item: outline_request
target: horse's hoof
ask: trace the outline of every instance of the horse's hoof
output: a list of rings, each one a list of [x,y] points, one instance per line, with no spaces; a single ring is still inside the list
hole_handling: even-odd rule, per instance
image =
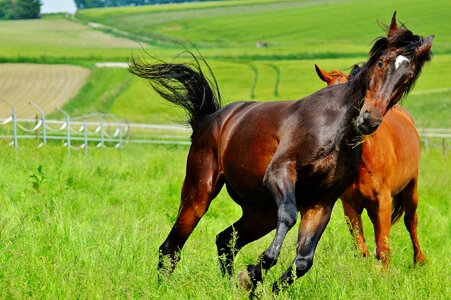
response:
[[[272,291],[273,295],[278,295],[280,292],[280,287],[278,283],[279,282],[275,282],[272,286]]]
[[[252,281],[249,272],[246,270],[242,270],[244,271],[240,271],[237,276],[238,278],[238,282],[240,287],[244,288],[248,292],[252,290],[253,286],[253,282]]]
[[[414,258],[414,265],[417,266],[421,266],[425,265],[427,261],[425,257],[423,256],[425,255],[421,256],[420,256],[416,258]]]

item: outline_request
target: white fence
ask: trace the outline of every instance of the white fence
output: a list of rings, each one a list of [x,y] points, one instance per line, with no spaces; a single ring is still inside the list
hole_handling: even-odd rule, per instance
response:
[[[447,152],[448,145],[447,140],[451,139],[451,128],[419,128],[418,130],[423,146],[425,152],[427,153],[431,147],[436,148],[441,147],[443,156],[446,156]]]
[[[67,147],[69,156],[72,149],[84,150],[87,155],[89,147],[102,147],[106,146],[119,148],[128,143],[153,144],[179,144],[190,145],[191,128],[178,125],[138,124],[119,120],[115,116],[107,114],[92,114],[71,118],[67,113],[60,109],[58,110],[64,115],[64,119],[46,119],[44,114],[41,110],[41,116],[34,119],[21,119],[16,117],[15,109],[12,109],[12,115],[7,118],[0,118],[0,140],[6,141],[18,150],[21,140],[34,139],[39,141],[38,147],[42,147],[50,141],[61,141],[63,145]],[[422,140],[423,147],[426,152],[432,147],[441,147],[444,155],[446,154],[448,141],[451,137],[451,128],[419,128],[419,133]]]
[[[65,116],[62,120],[54,119],[46,119],[45,115],[41,110],[41,116],[34,119],[17,118],[15,110],[13,107],[11,116],[7,118],[0,118],[0,140],[6,141],[18,150],[21,140],[34,139],[39,141],[38,148],[52,141],[61,141],[67,147],[69,155],[71,150],[84,150],[87,155],[89,147],[102,147],[107,146],[119,148],[128,143],[153,144],[190,144],[189,138],[191,131],[189,128],[177,125],[139,124],[131,123],[117,119],[114,115],[96,113],[72,118],[64,111],[60,109],[58,110]]]

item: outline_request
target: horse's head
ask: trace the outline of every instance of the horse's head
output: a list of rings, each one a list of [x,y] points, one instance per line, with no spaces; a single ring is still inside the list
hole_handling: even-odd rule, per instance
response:
[[[315,64],[315,68],[318,75],[321,80],[327,83],[328,86],[335,84],[344,83],[348,81],[349,79],[349,75],[347,75],[338,70],[335,70],[328,72],[320,68]]]
[[[388,36],[380,38],[376,41],[370,53],[368,62],[364,65],[354,81],[355,85],[364,82],[366,87],[365,96],[359,115],[355,123],[358,130],[364,134],[370,134],[376,130],[381,122],[386,112],[411,90],[422,69],[423,64],[430,60],[433,35],[425,38],[414,34],[402,25],[399,29],[396,20],[396,11],[393,16],[391,24],[388,31]]]

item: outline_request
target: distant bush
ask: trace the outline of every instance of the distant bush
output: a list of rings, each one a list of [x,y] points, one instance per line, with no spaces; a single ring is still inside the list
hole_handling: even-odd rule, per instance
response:
[[[40,10],[42,4],[40,0],[0,0],[0,19],[32,19],[40,17]]]

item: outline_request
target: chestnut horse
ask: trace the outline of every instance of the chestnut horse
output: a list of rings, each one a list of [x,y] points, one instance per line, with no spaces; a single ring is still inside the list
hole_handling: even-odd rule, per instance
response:
[[[135,59],[130,63],[130,71],[138,76],[149,80],[156,91],[167,100],[184,108],[189,116],[189,122],[192,128],[191,145],[187,159],[186,174],[181,193],[181,203],[176,220],[168,236],[159,249],[159,270],[167,274],[172,272],[180,258],[182,248],[195,227],[221,189],[225,185],[231,198],[242,207],[243,215],[239,220],[218,235],[216,240],[222,273],[232,275],[234,256],[242,247],[276,229],[273,241],[260,257],[256,264],[250,264],[242,274],[243,284],[250,287],[252,297],[256,285],[263,280],[263,275],[277,262],[285,236],[295,224],[300,210],[301,218],[296,255],[288,270],[273,284],[273,291],[277,292],[281,285],[291,284],[297,278],[304,275],[311,267],[318,242],[330,218],[334,203],[358,175],[362,151],[362,147],[358,144],[362,134],[370,134],[376,130],[387,110],[399,101],[401,97],[411,89],[425,62],[429,60],[433,36],[424,38],[403,27],[398,28],[394,15],[387,35],[377,39],[369,54],[369,60],[353,80],[345,84],[327,87],[299,101],[265,102],[237,102],[221,107],[217,84],[214,90],[204,75],[197,60],[192,64],[161,63],[151,64]]]
[[[345,215],[349,221],[351,234],[356,235],[356,246],[363,256],[368,256],[368,251],[365,244],[361,215],[365,207],[374,226],[376,245],[376,256],[387,267],[390,259],[389,238],[391,224],[397,221],[405,210],[404,222],[412,241],[414,252],[414,263],[424,263],[425,258],[419,244],[417,233],[417,215],[416,211],[418,203],[418,172],[421,148],[419,136],[413,120],[407,111],[398,105],[394,105],[386,114],[378,129],[373,134],[366,136],[362,145],[362,160],[358,176],[354,182],[340,197],[342,201]],[[359,67],[355,66],[350,75],[346,75],[339,71],[328,72],[315,65],[318,76],[329,85],[347,82],[352,75]]]

